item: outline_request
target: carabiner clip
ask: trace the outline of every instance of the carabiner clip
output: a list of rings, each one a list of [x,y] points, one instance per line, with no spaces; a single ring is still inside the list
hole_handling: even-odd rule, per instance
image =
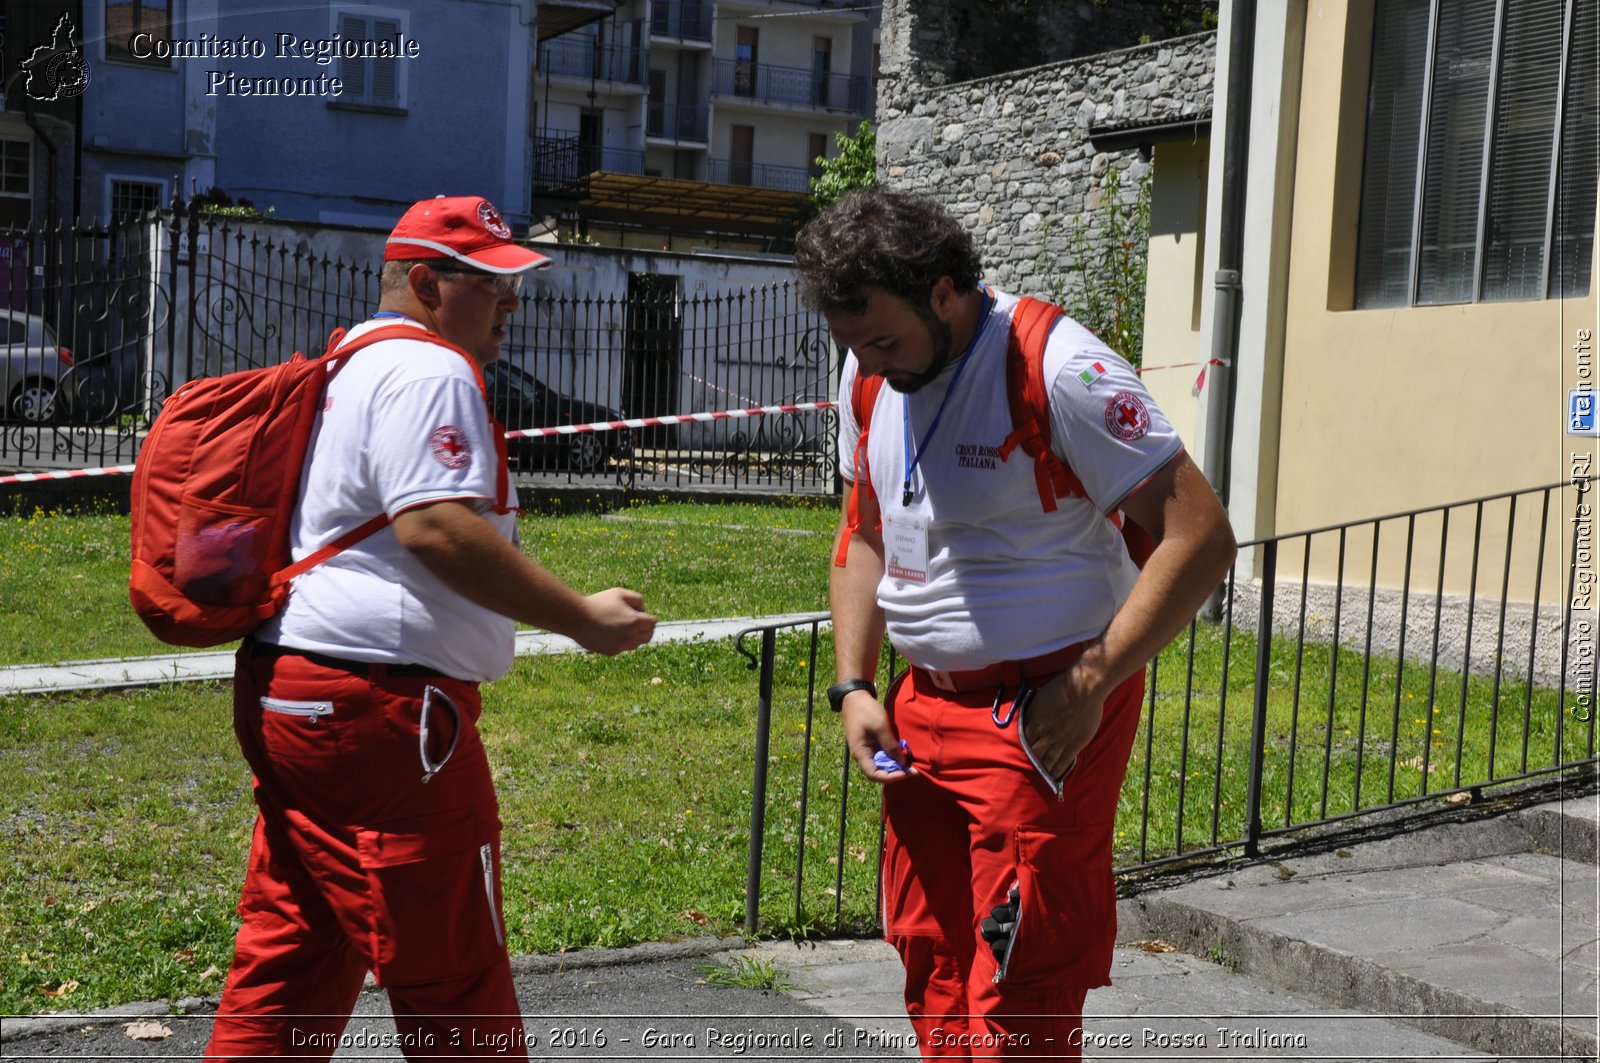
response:
[[[1033,692],[1026,680],[1022,679],[1003,720],[999,714],[1004,691],[1004,685],[998,687],[991,710],[991,717],[996,726],[1002,729],[1008,727],[1031,698]]]
[[[419,721],[419,753],[424,772],[420,783],[425,784],[447,764],[455,750],[460,736],[461,726],[460,714],[452,699],[441,689],[430,684],[425,686]],[[453,722],[449,744],[442,758],[435,762],[431,758],[429,752],[429,724],[432,705],[432,699],[435,694],[448,709]]]

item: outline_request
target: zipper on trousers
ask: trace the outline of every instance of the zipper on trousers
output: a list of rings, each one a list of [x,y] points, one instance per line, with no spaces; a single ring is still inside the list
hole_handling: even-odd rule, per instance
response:
[[[483,879],[490,918],[498,945],[504,948],[505,942],[504,936],[495,902],[495,882],[493,846],[485,843],[479,849],[480,861],[483,871]]]
[[[309,723],[315,724],[324,717],[332,714],[334,710],[333,703],[326,701],[299,701],[265,697],[260,698],[261,708],[265,711],[304,719]]]

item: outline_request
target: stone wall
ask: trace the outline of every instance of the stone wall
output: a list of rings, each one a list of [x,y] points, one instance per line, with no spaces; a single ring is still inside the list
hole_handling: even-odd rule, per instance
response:
[[[1158,41],[1193,33],[1215,24],[1216,0],[886,0],[883,9],[883,45],[886,61],[896,43],[914,57],[914,83],[925,87],[969,80],[1130,47],[1143,42]],[[891,32],[896,25],[904,31],[897,35]]]
[[[1044,294],[1075,279],[1065,256],[1073,223],[1086,224],[1091,247],[1103,242],[1105,177],[1113,166],[1121,173],[1121,195],[1130,205],[1150,165],[1137,150],[1100,153],[1088,142],[1091,128],[1210,116],[1215,66],[1215,34],[1208,32],[958,83],[928,84],[918,79],[938,75],[925,50],[936,46],[928,22],[903,11],[885,25],[884,78],[879,85],[879,179],[889,186],[924,193],[941,200],[972,229],[984,254],[986,281],[1021,294]]]

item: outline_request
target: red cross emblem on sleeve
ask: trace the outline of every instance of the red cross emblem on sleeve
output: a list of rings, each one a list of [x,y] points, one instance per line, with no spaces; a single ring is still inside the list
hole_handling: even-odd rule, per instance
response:
[[[434,458],[447,468],[459,469],[471,464],[471,447],[461,430],[453,425],[445,425],[434,430],[429,437],[429,448]]]
[[[1150,420],[1147,408],[1139,396],[1131,391],[1119,391],[1111,397],[1105,408],[1104,419],[1108,431],[1116,437],[1128,442],[1133,442],[1145,436],[1149,432]]]

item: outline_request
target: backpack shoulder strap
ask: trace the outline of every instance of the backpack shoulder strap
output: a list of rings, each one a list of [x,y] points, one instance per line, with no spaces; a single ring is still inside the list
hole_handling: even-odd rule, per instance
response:
[[[336,359],[328,368],[322,387],[332,379],[354,354],[371,345],[388,340],[401,339],[419,340],[447,348],[458,353],[472,366],[477,384],[487,403],[487,389],[481,368],[468,352],[433,332],[402,324],[379,326],[346,342],[346,328],[337,328],[330,336],[323,355],[323,359]],[[389,515],[381,513],[277,572],[271,578],[271,586],[275,588],[287,583],[382,529],[390,523]],[[506,504],[509,497],[509,474],[505,457],[503,431],[490,414],[490,421],[496,435],[499,464],[497,512],[512,511]]]
[[[1043,508],[1047,513],[1056,511],[1056,498],[1085,496],[1086,492],[1080,479],[1052,449],[1049,392],[1044,377],[1044,355],[1050,333],[1063,311],[1054,305],[1032,298],[1022,298],[1013,310],[1007,357],[1007,391],[1012,417],[1013,430],[999,448],[999,457],[1005,461],[1018,446],[1034,461],[1035,475]]]
[[[421,341],[443,347],[460,355],[471,368],[488,414],[498,459],[497,496],[493,511],[497,513],[520,512],[519,508],[509,504],[512,493],[509,480],[508,455],[504,428],[493,415],[482,368],[470,353],[433,331],[399,323],[377,327],[348,342],[344,340],[345,329],[338,329],[330,337],[324,358],[337,357],[338,361],[328,371],[329,380],[348,362],[348,357],[365,347],[385,340],[398,339]]]
[[[884,379],[879,376],[864,376],[859,370],[852,384],[850,400],[852,412],[858,424],[858,437],[854,453],[855,476],[847,503],[845,528],[840,540],[834,561],[835,567],[844,567],[847,558],[849,542],[860,526],[862,490],[866,491],[866,497],[874,497],[871,485],[867,443],[871,417]],[[876,526],[881,532],[881,520]]]
[[[404,324],[378,326],[354,339],[346,339],[347,329],[338,328],[330,335],[323,359],[336,359],[328,372],[329,380],[347,363],[351,355],[369,346],[383,341],[400,339],[422,341],[446,348],[461,355],[473,369],[475,379],[481,392],[487,397],[486,384],[481,367],[468,352],[433,331]]]

